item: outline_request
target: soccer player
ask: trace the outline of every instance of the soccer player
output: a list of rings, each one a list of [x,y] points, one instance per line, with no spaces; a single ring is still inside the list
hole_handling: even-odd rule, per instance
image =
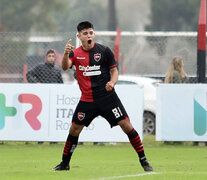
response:
[[[145,155],[143,146],[139,135],[130,122],[129,118],[121,102],[114,89],[115,84],[118,80],[118,74],[117,65],[112,52],[109,48],[100,44],[94,42],[95,35],[93,26],[89,21],[85,21],[78,24],[77,29],[78,33],[77,36],[80,40],[82,44],[80,47],[74,50],[74,46],[71,45],[71,40],[68,41],[65,47],[64,55],[62,61],[62,66],[63,70],[66,70],[74,65],[76,66],[77,79],[81,92],[82,92],[80,100],[77,106],[72,119],[72,124],[69,131],[69,134],[64,147],[61,163],[54,168],[55,171],[64,170],[69,170],[71,165],[69,165],[73,152],[77,145],[79,135],[84,127],[89,125],[95,117],[100,115],[105,118],[112,127],[118,125],[120,126],[123,131],[128,137],[132,146],[138,154],[141,165],[144,169],[144,171],[153,171],[152,167],[147,160]]]

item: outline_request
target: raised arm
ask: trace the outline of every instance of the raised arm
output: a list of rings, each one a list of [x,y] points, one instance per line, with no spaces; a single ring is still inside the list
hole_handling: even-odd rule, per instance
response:
[[[72,49],[75,47],[70,44],[71,42],[71,38],[67,43],[65,47],[64,56],[63,54],[62,63],[62,68],[64,71],[67,70],[67,69],[72,67],[72,62],[69,58],[69,54],[72,50]]]

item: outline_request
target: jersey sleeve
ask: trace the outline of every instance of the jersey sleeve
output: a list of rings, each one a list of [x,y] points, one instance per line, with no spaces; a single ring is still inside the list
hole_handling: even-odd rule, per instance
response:
[[[72,50],[69,54],[69,58],[72,62],[73,66],[75,64],[75,60],[74,53]]]
[[[113,52],[109,49],[111,48],[106,47],[105,54],[106,52],[106,61],[108,65],[109,68],[117,67],[117,62],[115,60]]]

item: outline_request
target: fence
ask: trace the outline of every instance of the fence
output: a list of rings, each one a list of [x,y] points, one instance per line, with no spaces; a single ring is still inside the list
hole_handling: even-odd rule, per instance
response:
[[[183,57],[184,62],[185,66],[184,68],[188,75],[195,77],[197,69],[196,70],[197,64],[197,33],[195,32],[121,32],[120,55],[120,64],[122,73],[136,74],[144,76],[164,77],[170,63],[171,59],[175,56],[179,56]],[[117,34],[114,32],[96,32],[96,39],[102,43],[109,44],[109,46],[113,47],[114,36]]]
[[[143,76],[147,76],[164,77],[170,62],[173,56],[182,56],[184,61],[185,66],[184,68],[188,75],[195,77],[196,75],[197,60],[196,56],[197,52],[197,32],[121,32],[120,53],[120,58],[119,65],[120,73],[135,74]],[[45,59],[44,57],[46,49],[51,48],[56,49],[57,53],[57,65],[61,65],[61,60],[65,45],[70,37],[72,40],[72,44],[76,45],[76,32],[62,33],[40,33],[34,34],[10,32],[8,33],[0,33],[0,82],[10,82],[19,83],[24,82],[24,75],[27,70],[27,67],[30,69],[39,63],[43,63]],[[96,32],[96,42],[102,43],[108,46],[112,49],[114,48],[114,43],[116,32]],[[63,77],[66,83],[73,79],[73,74],[71,71],[63,72]]]
[[[68,39],[70,38],[74,40],[75,43],[75,33],[64,33],[58,34],[50,33],[44,34],[46,33],[39,33],[31,35],[32,34],[24,33],[8,32],[10,33],[0,33],[0,82],[8,82],[21,83],[26,82],[24,77],[26,72],[40,63],[44,63],[45,59],[45,53],[47,49],[51,48],[55,49],[57,53],[57,57],[56,64],[60,66],[62,57],[62,53],[64,50],[65,45]],[[70,72],[63,75],[66,80],[70,80],[70,75],[72,78],[72,73]]]
[[[193,32],[121,32],[120,48],[119,55],[119,68],[120,74],[135,74],[141,76],[145,76],[163,79],[173,56],[182,56],[184,61],[185,66],[184,69],[190,77],[190,82],[197,82],[196,74],[197,62],[196,58],[197,50],[197,33]],[[47,49],[52,48],[56,50],[57,54],[57,58],[56,62],[57,66],[60,66],[63,52],[68,39],[72,39],[72,44],[77,47],[80,43],[76,38],[76,32],[64,33],[40,33],[34,34],[9,32],[11,33],[0,33],[0,82],[15,83],[25,83],[26,81],[25,75],[28,70],[45,61],[45,53]],[[155,122],[156,112],[152,110],[156,102],[156,92],[155,94],[156,87],[154,87],[155,81],[151,81],[145,86],[144,90],[145,102],[143,120],[144,128],[144,133],[149,134],[155,133]],[[110,47],[113,51],[116,32],[96,32],[96,41]],[[68,83],[74,79],[72,70],[69,70],[62,72],[64,83]],[[144,80],[146,84],[148,82]]]

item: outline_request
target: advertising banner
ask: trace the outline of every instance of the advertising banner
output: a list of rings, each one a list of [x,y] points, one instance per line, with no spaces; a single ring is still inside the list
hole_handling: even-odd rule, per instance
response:
[[[203,84],[160,84],[157,89],[156,124],[156,140],[161,141],[207,141],[207,132],[206,134],[207,128],[207,85]]]
[[[1,83],[0,96],[0,140],[15,141],[65,141],[68,135],[71,124],[72,117],[80,98],[80,91],[78,85],[60,84],[11,84]],[[116,85],[116,91],[120,98],[126,110],[133,125],[142,137],[143,101],[143,87],[139,87],[138,85]],[[128,142],[128,138],[122,131],[119,126],[111,128],[108,122],[103,118],[99,116],[100,117],[95,118],[89,126],[84,128],[79,138],[79,141],[86,142]]]

